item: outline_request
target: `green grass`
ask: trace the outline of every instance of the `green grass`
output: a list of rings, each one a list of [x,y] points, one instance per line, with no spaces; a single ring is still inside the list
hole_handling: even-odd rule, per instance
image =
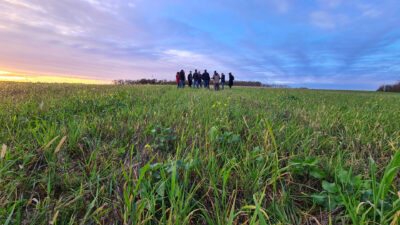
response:
[[[51,84],[0,83],[0,224],[306,224],[383,224],[400,224],[400,180],[398,174],[400,163],[400,95],[391,93],[283,89],[239,88],[217,92],[207,90],[177,89],[172,86],[110,86]]]

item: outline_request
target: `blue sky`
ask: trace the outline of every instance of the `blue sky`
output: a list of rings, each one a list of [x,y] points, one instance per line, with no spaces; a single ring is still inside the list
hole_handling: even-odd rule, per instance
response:
[[[222,0],[215,1],[201,0],[188,1],[176,0],[1,0],[0,5],[0,70],[24,73],[105,80],[151,78],[174,80],[174,73],[181,68],[186,70],[203,69],[231,72],[240,80],[255,80],[273,84],[281,84],[297,87],[336,89],[374,90],[379,86],[400,80],[400,2],[396,0]]]

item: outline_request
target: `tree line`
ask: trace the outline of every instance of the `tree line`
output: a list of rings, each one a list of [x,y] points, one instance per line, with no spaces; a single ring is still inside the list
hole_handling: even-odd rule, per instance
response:
[[[379,87],[377,91],[384,92],[400,92],[400,81],[395,84],[391,85],[383,85]]]
[[[137,80],[114,80],[113,83],[117,85],[176,85],[176,81],[161,80],[153,79],[141,79]],[[235,81],[235,86],[240,86],[259,87],[287,87],[285,86],[264,84],[258,81]],[[211,80],[211,84],[213,83]]]

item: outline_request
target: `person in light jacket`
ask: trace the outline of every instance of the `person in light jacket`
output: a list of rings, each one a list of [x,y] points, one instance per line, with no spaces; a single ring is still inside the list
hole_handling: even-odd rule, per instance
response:
[[[217,92],[219,89],[219,83],[220,77],[218,73],[216,72],[218,71],[214,71],[214,74],[212,78],[214,83],[214,88]]]

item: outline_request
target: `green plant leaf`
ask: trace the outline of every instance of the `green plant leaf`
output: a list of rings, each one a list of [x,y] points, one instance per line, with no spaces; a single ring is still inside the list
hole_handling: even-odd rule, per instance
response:
[[[344,184],[345,182],[346,184],[349,180],[349,177],[350,175],[348,171],[343,169],[340,169],[338,176],[339,181]]]
[[[165,197],[165,182],[161,182],[158,187],[156,191],[159,196],[164,197]]]
[[[323,182],[322,180],[322,185],[323,189],[327,191],[329,193],[333,194],[337,193],[339,189],[337,184],[334,183],[330,183],[324,180]]]
[[[313,165],[319,164],[318,163],[318,159],[314,157],[307,157],[305,161],[304,160],[304,164]]]
[[[310,171],[310,175],[315,178],[320,179],[325,178],[326,176],[325,172],[321,169],[315,167],[311,167]]]
[[[320,205],[324,205],[324,203],[328,201],[328,197],[326,193],[322,192],[318,194],[312,194],[311,197],[316,203]]]

